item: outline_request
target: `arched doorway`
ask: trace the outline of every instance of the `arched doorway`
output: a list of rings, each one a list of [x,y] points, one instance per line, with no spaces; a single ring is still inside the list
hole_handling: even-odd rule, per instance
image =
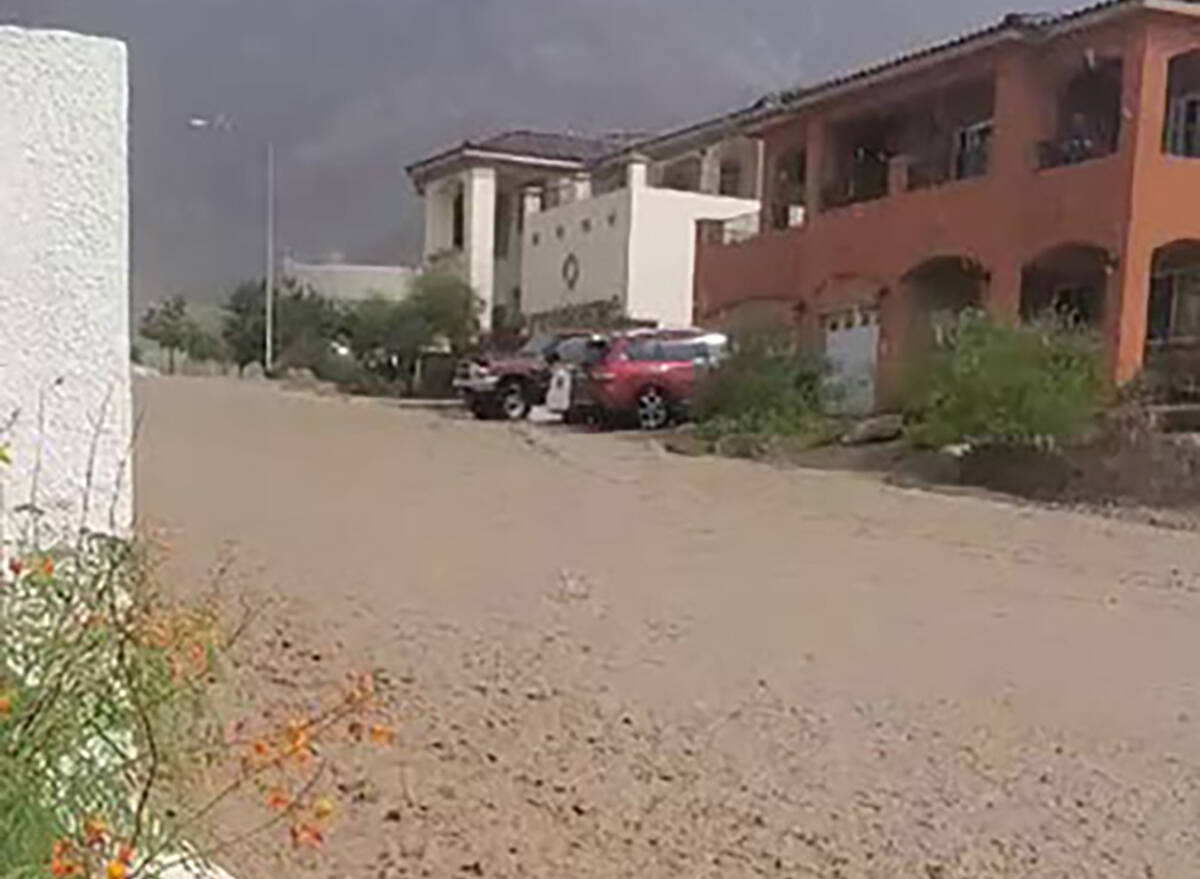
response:
[[[1164,392],[1169,399],[1200,400],[1200,241],[1184,239],[1171,242],[1156,249],[1152,257],[1144,368],[1150,386]]]
[[[965,310],[981,308],[988,276],[981,264],[970,257],[946,255],[927,259],[906,273],[901,280],[901,287],[909,312],[909,332],[907,341],[908,345],[922,345],[940,341]]]
[[[1020,312],[1023,320],[1030,321],[1049,316],[1078,326],[1099,327],[1103,318],[1107,285],[1114,261],[1104,248],[1088,244],[1073,243],[1059,246],[1043,252],[1023,267]]]

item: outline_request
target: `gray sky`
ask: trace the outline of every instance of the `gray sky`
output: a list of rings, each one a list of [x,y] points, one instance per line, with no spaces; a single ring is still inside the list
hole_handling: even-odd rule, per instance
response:
[[[403,165],[438,146],[510,126],[590,131],[660,129],[736,107],[768,91],[817,78],[984,24],[1013,9],[1012,0],[0,0],[0,22],[52,26],[119,36],[130,43],[133,91],[133,184],[134,296],[139,303],[180,292],[199,298],[222,299],[231,281],[261,271],[264,144],[271,136],[279,148],[280,247],[301,256],[321,257],[337,251],[357,260],[394,261],[413,257],[420,241],[420,206],[403,173]],[[228,113],[238,122],[235,134],[195,133],[185,125],[190,114]]]

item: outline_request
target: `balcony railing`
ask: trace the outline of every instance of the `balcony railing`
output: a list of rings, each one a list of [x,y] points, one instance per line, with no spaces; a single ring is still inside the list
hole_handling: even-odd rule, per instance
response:
[[[1108,137],[1079,136],[1042,141],[1037,144],[1038,167],[1042,170],[1079,164],[1109,155],[1116,151],[1115,139]]]
[[[723,221],[721,228],[721,242],[727,245],[747,240],[758,235],[761,227],[761,214],[757,211],[744,214]]]
[[[864,177],[844,179],[827,185],[822,189],[822,207],[833,209],[882,198],[889,194],[886,174],[879,178]]]

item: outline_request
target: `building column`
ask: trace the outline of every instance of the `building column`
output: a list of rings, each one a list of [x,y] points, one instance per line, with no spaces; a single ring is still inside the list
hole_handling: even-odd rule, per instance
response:
[[[626,180],[628,188],[632,190],[644,188],[648,185],[647,177],[648,171],[648,158],[640,153],[636,153],[629,156],[626,166]]]
[[[765,141],[760,137],[755,139],[754,190],[752,198],[760,201],[764,200],[766,189],[766,158]]]
[[[491,327],[492,310],[494,303],[494,266],[496,179],[495,169],[488,167],[473,167],[464,173],[464,198],[465,222],[464,261],[466,268],[466,279],[482,303],[480,318],[481,329],[487,332]]]
[[[526,220],[530,217],[540,212],[543,208],[543,187],[539,185],[528,185],[522,188],[522,206],[523,214]]]
[[[431,183],[426,189],[424,195],[424,206],[425,216],[423,258],[427,264],[434,256],[451,247],[451,231],[453,204],[453,193],[449,191],[451,187]]]
[[[1169,54],[1155,45],[1149,25],[1143,23],[1140,29],[1130,34],[1125,59],[1121,152],[1129,171],[1130,198],[1128,224],[1106,302],[1105,330],[1112,354],[1113,375],[1119,384],[1134,379],[1142,369],[1145,350],[1153,254],[1155,247],[1163,242],[1154,240],[1154,230],[1149,227],[1156,208],[1153,199],[1153,188],[1144,184],[1160,160],[1169,72]]]
[[[711,147],[701,151],[700,162],[700,170],[699,191],[706,194],[717,195],[720,191],[720,154],[716,148]]]
[[[577,172],[572,179],[572,197],[574,201],[585,201],[591,197],[592,183],[590,174],[586,172]]]
[[[824,170],[826,147],[826,128],[823,119],[817,117],[808,121],[805,133],[805,179],[804,183],[805,211],[805,223],[815,222],[822,208],[821,194],[824,178]],[[779,181],[773,180],[772,187],[777,186]]]

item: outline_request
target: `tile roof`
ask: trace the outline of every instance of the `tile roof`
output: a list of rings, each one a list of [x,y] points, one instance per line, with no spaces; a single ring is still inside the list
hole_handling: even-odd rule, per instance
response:
[[[465,142],[462,147],[486,152],[507,153],[550,160],[589,162],[622,146],[643,138],[644,134],[620,133],[597,136],[586,136],[567,133],[542,132],[525,130],[507,131],[483,140]]]
[[[881,73],[1004,33],[1022,36],[1036,35],[1056,26],[1114,7],[1133,3],[1137,0],[1101,0],[1088,6],[1061,13],[1009,13],[999,20],[983,27],[957,36],[812,85],[787,89],[768,96],[767,101],[778,106],[783,106],[870,78]]]

